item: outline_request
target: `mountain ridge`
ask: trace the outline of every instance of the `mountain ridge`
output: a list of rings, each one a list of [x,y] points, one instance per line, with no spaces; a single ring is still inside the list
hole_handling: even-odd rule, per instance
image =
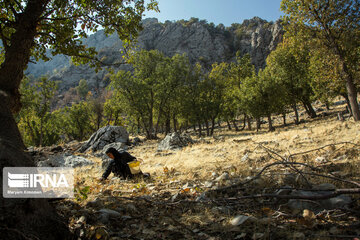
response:
[[[257,17],[248,20],[244,20],[242,24],[234,23],[229,28],[221,24],[216,26],[212,23],[194,18],[187,21],[183,20],[177,21],[168,21],[161,23],[155,18],[143,19],[143,29],[140,33],[137,40],[137,48],[149,50],[157,49],[165,55],[170,57],[177,53],[181,54],[186,53],[191,63],[200,62],[208,71],[214,62],[230,62],[234,60],[238,50],[242,56],[248,52],[256,69],[264,68],[267,55],[276,48],[277,44],[282,40],[283,30],[280,20],[272,23]],[[40,61],[35,64],[30,63],[25,74],[37,77],[47,74],[51,80],[60,81],[59,88],[61,92],[68,90],[69,88],[77,86],[80,79],[86,79],[91,89],[103,88],[108,84],[107,73],[106,69],[96,72],[86,65],[78,66],[73,66],[69,57],[62,55],[57,55],[47,62]],[[121,58],[122,43],[117,37],[116,33],[106,37],[102,29],[83,40],[87,46],[96,47],[100,58],[105,58],[108,63],[118,62]],[[117,68],[120,69],[130,69],[127,65]]]

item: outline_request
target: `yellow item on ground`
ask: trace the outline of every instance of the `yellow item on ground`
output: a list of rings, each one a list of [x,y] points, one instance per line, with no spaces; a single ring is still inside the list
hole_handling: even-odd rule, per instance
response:
[[[140,167],[140,161],[136,160],[133,161],[129,162],[128,163],[129,167],[132,174],[137,174],[141,172]]]

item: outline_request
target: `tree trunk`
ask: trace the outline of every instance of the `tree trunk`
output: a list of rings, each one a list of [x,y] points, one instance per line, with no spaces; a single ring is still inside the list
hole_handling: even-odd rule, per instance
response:
[[[173,122],[174,132],[177,132],[177,123],[176,114],[174,113],[172,117],[173,118]]]
[[[347,108],[351,116],[352,116],[351,106],[350,103],[349,99],[347,95],[342,95],[344,98],[347,104]]]
[[[247,118],[248,130],[252,130],[251,121],[251,119],[248,115]]]
[[[202,136],[202,127],[200,122],[198,123],[199,129],[198,130],[199,134],[199,138],[203,137]]]
[[[282,114],[283,122],[283,126],[284,126],[288,125],[286,123],[286,113],[284,113]]]
[[[346,90],[347,88],[348,97],[350,105],[350,109],[355,121],[360,121],[360,114],[359,105],[357,101],[357,91],[355,85],[350,77],[348,77],[346,83]]]
[[[212,125],[210,135],[213,136],[215,125],[215,118],[212,118]]]
[[[330,105],[329,101],[326,101],[325,104],[326,110],[329,111],[330,109]]]
[[[239,130],[242,131],[245,129],[246,125],[246,114],[244,114],[243,125],[241,129]]]
[[[207,136],[210,136],[210,132],[209,123],[206,119],[205,124],[206,128]]]
[[[346,77],[346,86],[347,94],[349,101],[350,105],[350,109],[354,118],[355,121],[360,121],[360,112],[359,105],[357,101],[357,91],[356,86],[355,86],[353,77],[350,72],[344,58],[344,56],[341,51],[339,47],[335,47],[335,49],[340,58],[340,59],[342,66],[343,72],[345,73]]]
[[[268,114],[267,118],[268,118],[269,131],[271,132],[276,130],[275,129],[272,124],[271,114]]]
[[[166,119],[165,128],[165,134],[166,136],[169,132],[170,134],[171,128],[171,123],[170,118],[168,118]]]
[[[235,131],[239,131],[239,129],[236,123],[235,119],[233,119],[232,122],[234,126],[235,130]]]
[[[316,118],[317,116],[317,115],[313,107],[312,108],[312,104],[310,102],[306,102],[306,104],[308,108],[310,113],[310,117],[312,118]]]
[[[0,202],[1,214],[0,225],[1,239],[70,239],[71,237],[69,230],[65,224],[65,220],[60,218],[49,204],[47,199],[32,199],[10,198],[3,198],[1,195]],[[0,169],[7,167],[34,167],[34,161],[29,155],[24,152],[25,147],[13,116],[10,109],[9,98],[0,93],[0,120],[1,124],[0,129]],[[0,174],[0,182],[3,183],[3,174]],[[3,192],[3,184],[0,184],[0,192]],[[8,230],[3,231],[4,228]]]
[[[256,118],[256,130],[259,131],[261,127],[261,119],[260,118]]]
[[[295,102],[292,106],[293,110],[295,114],[295,124],[298,125],[299,123],[299,117],[297,107]]]
[[[228,130],[232,130],[229,120],[226,120],[228,128]]]
[[[310,118],[316,118],[317,116],[317,115],[313,108],[311,104],[308,100],[304,101],[303,100],[304,109],[305,107],[306,111]]]

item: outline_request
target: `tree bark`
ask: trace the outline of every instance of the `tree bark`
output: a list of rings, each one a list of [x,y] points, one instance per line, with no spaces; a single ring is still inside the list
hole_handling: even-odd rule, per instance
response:
[[[199,134],[199,138],[203,137],[202,136],[202,127],[200,122],[198,123],[199,129],[198,130]]]
[[[259,131],[261,127],[261,123],[260,118],[256,118],[256,130]]]
[[[284,126],[288,125],[286,123],[286,113],[284,113],[282,114],[283,122],[283,126]]]
[[[342,95],[344,98],[347,104],[347,108],[351,116],[352,116],[351,106],[350,103],[349,99],[347,95]]]
[[[229,120],[226,120],[228,128],[228,130],[232,130]]]
[[[215,125],[215,118],[212,118],[212,125],[210,135],[213,136]]]
[[[246,114],[244,114],[243,123],[243,125],[241,129],[239,130],[242,131],[245,129],[246,125]]]
[[[205,124],[206,128],[207,136],[211,136],[210,135],[209,123],[206,119]]]
[[[297,107],[295,102],[292,106],[293,110],[295,114],[295,124],[298,125],[299,123],[299,117]]]
[[[174,113],[172,117],[173,119],[174,132],[177,132],[177,123],[176,114]]]
[[[235,131],[239,131],[239,129],[236,123],[235,119],[232,119],[232,122],[234,126],[235,130]]]
[[[348,95],[348,97],[350,105],[350,109],[355,121],[360,121],[360,114],[359,105],[357,101],[357,91],[355,85],[351,79],[349,76],[346,82],[346,87]]]
[[[276,130],[275,129],[272,124],[271,114],[268,114],[267,118],[268,118],[269,131],[271,132]]]
[[[313,108],[311,104],[308,100],[304,100],[306,101],[303,101],[303,104],[306,111],[310,118],[316,118],[317,116],[317,115]]]
[[[4,198],[1,196],[0,200],[1,218],[0,220],[1,238],[6,239],[72,239],[71,235],[65,223],[65,220],[60,218],[49,204],[46,199],[32,199],[10,198]],[[34,161],[29,155],[24,152],[25,147],[22,140],[14,118],[10,109],[10,98],[0,93],[0,120],[1,124],[0,129],[0,169],[7,167],[34,167]],[[0,182],[3,183],[3,174],[0,174]],[[3,192],[3,184],[0,184],[0,192]],[[4,227],[8,229],[6,232],[2,230]]]
[[[245,117],[247,118],[248,130],[252,130],[251,122],[251,118],[249,116]]]

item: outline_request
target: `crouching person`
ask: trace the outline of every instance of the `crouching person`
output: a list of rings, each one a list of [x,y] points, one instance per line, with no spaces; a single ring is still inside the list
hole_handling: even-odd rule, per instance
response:
[[[105,171],[100,179],[100,181],[106,180],[108,176],[109,176],[111,172],[116,176],[121,177],[124,179],[131,179],[138,176],[147,177],[151,176],[148,174],[144,174],[140,171],[137,172],[139,173],[134,174],[132,173],[128,164],[128,163],[133,161],[137,159],[136,158],[128,153],[129,152],[119,152],[114,148],[108,148],[106,152],[107,156],[111,158],[112,159],[109,164]]]

